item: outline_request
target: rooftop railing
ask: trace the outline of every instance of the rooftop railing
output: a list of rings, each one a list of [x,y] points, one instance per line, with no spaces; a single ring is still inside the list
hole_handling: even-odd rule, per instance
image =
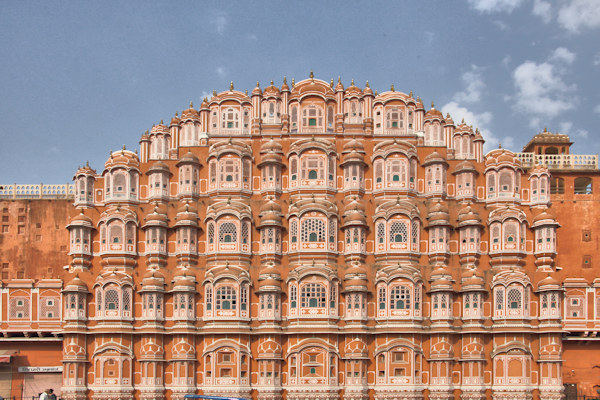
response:
[[[0,199],[74,199],[74,184],[52,184],[48,185],[42,184],[34,184],[30,185],[22,184],[0,184]]]
[[[541,165],[546,167],[549,169],[584,169],[591,170],[598,169],[598,155],[557,154],[538,154],[526,152],[516,153],[524,168],[530,168],[536,165]]]

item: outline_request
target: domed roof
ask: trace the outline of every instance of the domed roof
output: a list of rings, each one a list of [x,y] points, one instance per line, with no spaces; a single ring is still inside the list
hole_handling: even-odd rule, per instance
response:
[[[165,125],[164,125],[162,119],[161,122],[157,125],[153,126],[150,132],[150,136],[156,135],[158,134],[162,134],[164,135],[169,134],[169,128]]]
[[[89,165],[89,162],[86,162],[86,165],[82,167],[79,167],[74,176],[73,179],[74,181],[78,176],[83,175],[88,176],[92,176],[96,175],[96,171],[92,169]]]
[[[505,149],[500,148],[491,151],[486,155],[485,166],[490,166],[496,164],[509,164],[515,166],[521,166],[521,163],[514,153],[510,151]]]
[[[455,173],[470,171],[477,173],[477,171],[473,163],[469,161],[465,160],[456,165],[454,172]]]
[[[263,213],[270,212],[281,213],[282,209],[279,203],[280,202],[273,201],[275,200],[271,197],[269,198],[268,198],[266,202],[265,202],[261,205],[259,213],[261,214]]]
[[[425,157],[424,161],[422,165],[425,166],[435,163],[442,163],[447,164],[446,160],[443,157],[443,156],[436,151],[432,152],[432,153]]]
[[[429,226],[449,225],[449,211],[447,207],[444,203],[438,201],[432,204],[429,208],[427,218],[429,222]]]
[[[152,225],[161,225],[166,226],[168,222],[168,217],[165,210],[161,210],[158,206],[155,206],[152,212],[148,213],[145,218],[145,226]]]
[[[270,199],[262,204],[260,209],[259,216],[261,220],[260,226],[270,225],[274,225],[281,226],[283,219],[282,211],[281,207],[279,203],[270,198]]]
[[[273,85],[273,81],[271,81],[271,84],[265,89],[263,93],[263,97],[279,97],[280,95],[280,91],[277,87]]]
[[[472,275],[468,276],[464,276],[462,282],[462,291],[476,290],[479,291],[484,290],[484,281],[482,277],[475,275],[477,274],[473,271]]]
[[[176,225],[189,225],[196,226],[198,218],[198,212],[196,207],[192,204],[187,202],[178,208],[176,217],[175,218],[177,222]]]
[[[428,111],[426,113],[424,119],[424,121],[428,121],[436,119],[441,120],[439,121],[443,120],[443,114],[438,110],[434,108],[434,106],[432,102],[432,108]]]
[[[187,164],[193,164],[197,165],[201,164],[197,156],[192,153],[188,151],[186,154],[181,157],[179,161],[176,165],[179,167],[180,165]]]
[[[122,150],[116,152],[112,152],[109,158],[105,164],[105,171],[113,168],[119,166],[129,168],[139,169],[139,159],[137,154],[131,151],[126,150],[124,145]]]
[[[474,133],[472,128],[473,127],[468,125],[462,120],[461,124],[460,124],[456,127],[455,134],[459,134],[466,133],[473,135],[474,135]]]
[[[194,103],[190,102],[189,108],[183,111],[182,110],[181,120],[198,120],[199,118],[199,114],[197,110],[193,108],[193,104]]]
[[[560,290],[561,288],[561,284],[557,279],[553,277],[551,273],[548,273],[548,276],[538,282],[538,291],[551,290]]]
[[[82,211],[81,209],[79,214],[71,218],[69,224],[66,226],[80,226],[93,227],[93,222],[91,218],[87,216],[83,213],[83,209]]]
[[[254,89],[252,90],[251,95],[254,96],[258,96],[262,95],[262,90],[260,89],[260,85],[258,81]]]
[[[372,96],[373,94],[372,88],[371,90],[368,80],[365,86],[365,90],[364,88],[363,93],[365,96],[368,95]]]
[[[164,288],[165,280],[163,276],[155,270],[148,270],[144,275],[141,284],[143,289],[148,289],[153,288],[162,289]]]
[[[352,79],[351,84],[345,91],[345,97],[362,96],[363,92],[361,89],[354,85],[354,79],[353,81]]]
[[[472,225],[481,225],[481,219],[477,211],[467,204],[467,205],[459,210],[458,216],[459,226]]]
[[[445,125],[447,126],[454,125],[454,122],[449,113],[447,113],[445,119]]]
[[[284,91],[289,91],[289,87],[287,83],[287,79],[284,75],[283,82],[281,88],[282,93]]]
[[[364,146],[362,141],[355,138],[352,138],[352,139],[344,143],[342,151],[343,153],[350,152],[357,152],[364,153],[365,151]]]
[[[174,117],[171,119],[170,126],[175,126],[179,124],[180,122],[180,120],[177,112],[176,112]]]
[[[76,275],[70,281],[66,283],[64,291],[77,291],[86,292],[88,291],[87,286],[79,277],[80,276]]]
[[[156,161],[151,165],[146,174],[149,175],[150,173],[157,172],[165,172],[170,174],[170,170],[168,165],[162,161]]]
[[[278,141],[276,141],[272,138],[269,138],[271,139],[262,143],[260,152],[261,154],[266,153],[272,152],[279,153],[283,154],[283,148],[282,144]]]

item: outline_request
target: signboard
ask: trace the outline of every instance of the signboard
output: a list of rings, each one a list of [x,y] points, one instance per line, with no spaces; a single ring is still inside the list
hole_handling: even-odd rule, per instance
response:
[[[64,367],[60,366],[46,366],[34,367],[20,366],[22,367],[18,367],[18,372],[31,373],[55,372],[62,372]]]

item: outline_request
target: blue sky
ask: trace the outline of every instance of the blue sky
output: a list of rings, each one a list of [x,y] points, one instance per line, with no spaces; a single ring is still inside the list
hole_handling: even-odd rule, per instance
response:
[[[346,87],[353,78],[358,86],[369,80],[372,89],[383,92],[393,84],[397,90],[420,96],[428,108],[432,101],[458,123],[462,118],[480,128],[487,140],[486,150],[502,145],[518,152],[532,135],[544,129],[569,134],[575,142],[573,152],[592,155],[600,152],[597,126],[600,121],[600,0],[538,0],[392,1],[214,2],[186,1],[7,1],[0,2],[0,120],[0,183],[69,183],[76,168],[87,161],[100,173],[111,149],[137,148],[140,135],[162,119],[166,121],[193,101],[195,105],[214,90],[224,91],[233,80],[237,90],[252,89],[259,80],[263,86],[271,80],[280,85],[284,76],[304,80],[312,69],[316,77],[327,81],[340,75]]]

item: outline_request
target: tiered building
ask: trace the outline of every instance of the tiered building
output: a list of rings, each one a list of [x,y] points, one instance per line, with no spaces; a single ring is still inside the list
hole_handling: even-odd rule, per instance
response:
[[[592,327],[600,326],[600,296],[591,269],[593,247],[577,274],[563,274],[571,259],[557,257],[557,237],[570,221],[556,217],[554,196],[563,196],[575,170],[575,192],[592,201],[592,179],[598,176],[597,157],[581,159],[576,166],[567,163],[570,143],[565,135],[539,134],[521,154],[499,148],[484,155],[482,135],[463,122],[457,123],[412,95],[391,90],[383,93],[313,78],[255,89],[249,94],[230,89],[187,109],[166,124],[161,122],[141,137],[139,153],[124,149],[112,152],[103,169],[79,168],[74,177],[74,200],[68,221],[70,260],[62,282],[43,290],[61,292],[62,382],[61,397],[67,400],[100,399],[180,399],[188,393],[249,397],[261,400],[349,399],[560,399],[563,394],[565,339],[576,353],[589,333],[588,296],[592,295],[597,320]],[[8,304],[9,326],[26,319],[26,305],[6,280],[3,301]],[[598,236],[588,229],[589,241]]]

